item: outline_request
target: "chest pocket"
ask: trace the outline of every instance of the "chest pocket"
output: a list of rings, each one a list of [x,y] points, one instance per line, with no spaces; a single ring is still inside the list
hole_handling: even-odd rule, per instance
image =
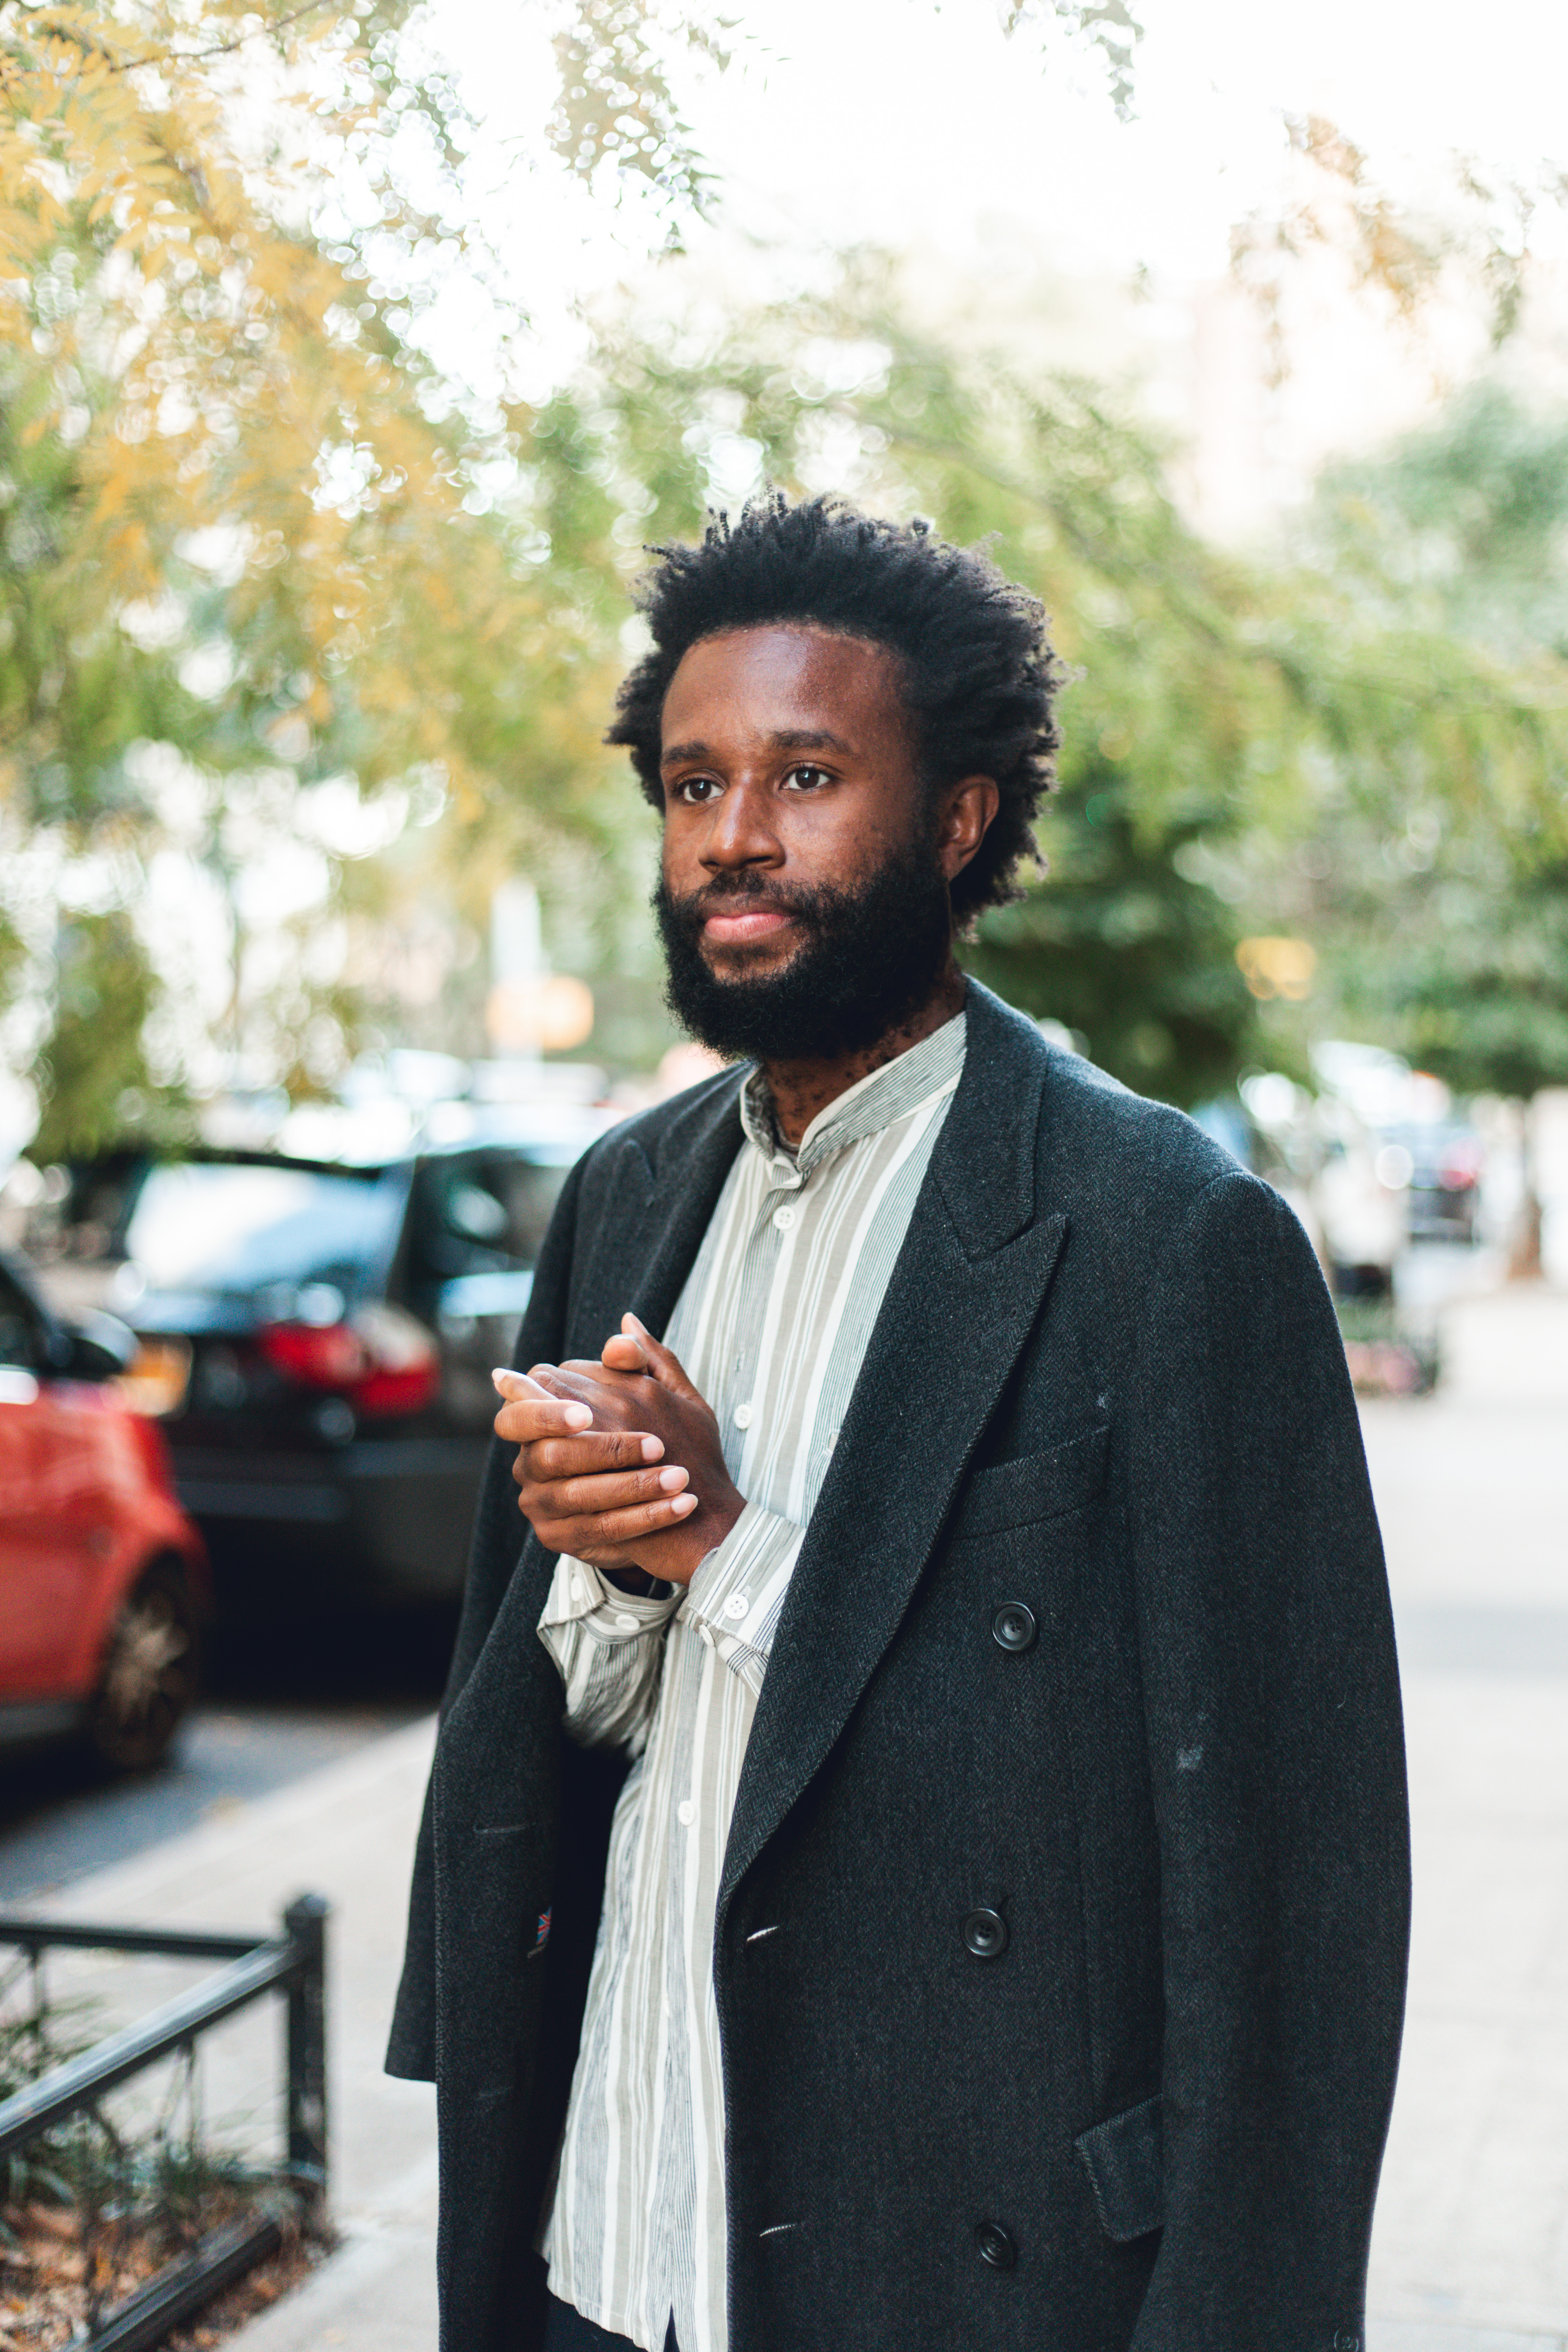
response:
[[[954,1544],[982,1538],[1001,1538],[1015,1530],[1035,1531],[1046,1523],[1080,1511],[1096,1497],[1103,1481],[1109,1437],[1109,1424],[1101,1424],[1056,1446],[983,1469],[972,1475],[962,1493],[949,1528],[949,1541]]]
[[[984,1622],[994,1630],[997,1658],[1005,1651],[1034,1651],[1036,1635],[1064,1627],[1077,1615],[1093,1519],[1089,1507],[1101,1489],[1105,1472],[1110,1427],[1100,1424],[1055,1447],[984,1468],[971,1477],[950,1523],[947,1559],[973,1607],[978,1600]]]

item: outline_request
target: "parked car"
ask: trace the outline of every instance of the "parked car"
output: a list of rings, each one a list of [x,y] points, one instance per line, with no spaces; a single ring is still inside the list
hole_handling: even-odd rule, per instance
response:
[[[210,1540],[225,1613],[274,1612],[280,1601],[447,1601],[461,1592],[473,1510],[495,1407],[489,1369],[510,1359],[550,1213],[571,1164],[608,1121],[605,1114],[550,1105],[466,1139],[364,1165],[247,1150],[195,1150],[176,1159],[129,1153],[68,1171],[68,1189],[35,1237],[55,1295],[84,1296],[84,1276],[139,1337],[130,1388],[166,1433],[179,1493]]]
[[[114,1769],[144,1769],[164,1755],[195,1695],[198,1680],[200,1623],[209,1599],[203,1540],[174,1495],[167,1448],[160,1427],[130,1410],[117,1384],[136,1350],[130,1330],[100,1314],[74,1328],[51,1312],[23,1266],[0,1256],[0,1739],[9,1743],[74,1736]]]
[[[1462,1119],[1447,1118],[1395,1123],[1384,1129],[1381,1159],[1394,1174],[1405,1173],[1408,1191],[1408,1226],[1413,1242],[1450,1242],[1470,1246],[1476,1240],[1486,1150],[1477,1131]]]

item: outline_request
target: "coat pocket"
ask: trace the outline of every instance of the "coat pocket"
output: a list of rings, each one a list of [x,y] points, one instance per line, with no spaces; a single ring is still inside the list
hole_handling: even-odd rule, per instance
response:
[[[1097,1494],[1103,1477],[1110,1426],[1103,1423],[1054,1447],[974,1472],[961,1496],[951,1527],[950,1540],[956,1542],[1064,1516],[1084,1507]]]
[[[1086,2169],[1099,2218],[1107,2235],[1117,2242],[1131,2242],[1163,2226],[1164,2211],[1161,2095],[1155,2095],[1079,2135],[1074,2144]]]

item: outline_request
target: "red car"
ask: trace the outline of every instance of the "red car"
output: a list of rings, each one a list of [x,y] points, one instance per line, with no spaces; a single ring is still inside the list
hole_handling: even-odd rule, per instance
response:
[[[65,1734],[82,1739],[107,1765],[122,1769],[146,1769],[164,1755],[197,1688],[200,1625],[208,1601],[206,1559],[201,1538],[174,1496],[164,1442],[157,1423],[131,1411],[118,1383],[136,1348],[131,1332],[105,1316],[73,1328],[48,1312],[22,1266],[0,1257],[0,1741],[33,1741]]]

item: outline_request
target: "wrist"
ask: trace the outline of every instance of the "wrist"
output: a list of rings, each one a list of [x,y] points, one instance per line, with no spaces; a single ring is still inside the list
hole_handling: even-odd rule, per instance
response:
[[[731,1487],[724,1496],[705,1502],[688,1522],[686,1531],[695,1563],[699,1564],[728,1538],[746,1507],[744,1498]]]

